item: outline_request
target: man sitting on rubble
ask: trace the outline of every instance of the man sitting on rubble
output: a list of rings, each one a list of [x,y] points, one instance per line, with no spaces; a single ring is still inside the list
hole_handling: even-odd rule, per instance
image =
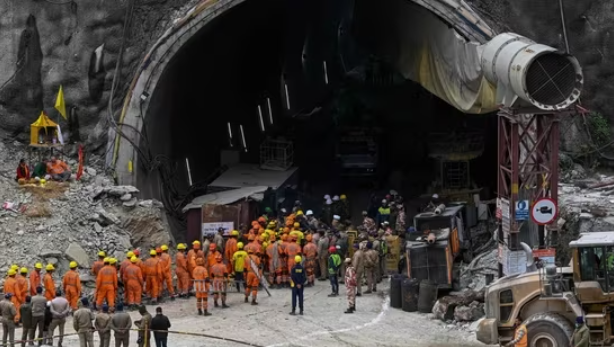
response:
[[[20,184],[25,183],[30,179],[30,170],[25,160],[26,159],[21,159],[17,168],[16,173],[16,178],[15,180],[20,183]]]
[[[65,162],[60,160],[55,157],[51,157],[51,160],[47,164],[47,171],[53,180],[65,182],[70,178],[71,174],[70,168],[68,166]]]

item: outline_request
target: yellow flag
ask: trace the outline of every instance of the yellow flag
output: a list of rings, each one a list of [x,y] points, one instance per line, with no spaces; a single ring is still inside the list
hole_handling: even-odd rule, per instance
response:
[[[55,109],[63,116],[66,121],[67,119],[65,104],[64,97],[62,86],[60,86],[55,105]]]

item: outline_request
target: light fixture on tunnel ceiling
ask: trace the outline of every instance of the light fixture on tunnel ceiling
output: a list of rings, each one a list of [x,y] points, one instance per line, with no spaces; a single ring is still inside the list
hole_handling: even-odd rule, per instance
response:
[[[233,147],[233,138],[231,124],[229,121],[227,124],[227,128],[229,140],[230,147]]]
[[[329,85],[329,81],[327,67],[327,62],[325,61],[323,61],[323,66],[324,78],[325,84]]]
[[[189,160],[186,156],[185,162],[186,160],[186,169],[188,177],[189,186],[191,187],[193,184],[193,182],[191,172],[189,161]]]
[[[286,106],[287,110],[290,110],[291,108],[290,102],[289,91],[287,83],[284,83],[285,95],[286,102]]]
[[[272,110],[271,101],[269,97],[267,97],[267,107],[269,118],[270,125],[273,125],[274,121],[273,119]]]
[[[148,99],[150,95],[149,94],[147,91],[145,91],[141,94],[140,98],[142,102],[144,102]]]
[[[264,132],[265,130],[264,120],[263,119],[262,108],[259,104],[257,107],[258,111],[259,123],[261,131]]]
[[[242,143],[243,148],[245,152],[249,152],[248,151],[246,143],[245,135],[244,130],[242,125],[240,125],[240,131]]]

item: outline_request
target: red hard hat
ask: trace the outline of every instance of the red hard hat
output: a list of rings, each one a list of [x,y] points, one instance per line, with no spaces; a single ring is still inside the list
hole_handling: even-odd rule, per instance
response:
[[[332,253],[336,251],[336,247],[332,246],[330,247],[329,248],[329,252]]]
[[[138,249],[133,251],[134,255],[138,257],[140,255],[140,251]]]

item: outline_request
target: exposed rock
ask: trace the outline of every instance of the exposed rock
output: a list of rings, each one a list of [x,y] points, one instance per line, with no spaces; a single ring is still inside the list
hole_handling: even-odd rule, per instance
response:
[[[38,255],[43,258],[58,258],[62,256],[62,252],[60,251],[45,249]]]
[[[80,266],[88,266],[89,262],[89,258],[85,250],[78,244],[73,242],[68,247],[65,252],[66,257],[70,260],[76,261]]]
[[[139,199],[133,198],[128,201],[125,201],[123,204],[123,206],[128,207],[135,207],[137,204]]]
[[[469,305],[463,306],[457,306],[454,311],[454,319],[459,322],[475,321],[481,318],[485,315],[484,308],[484,304],[480,303],[476,301],[472,301]]]
[[[128,201],[132,199],[132,194],[129,193],[122,195],[120,198],[121,201]]]
[[[470,290],[462,292],[440,298],[435,304],[433,308],[432,312],[436,318],[445,321],[450,321],[454,319],[455,309],[460,306],[468,305],[477,299],[480,294]],[[483,292],[481,295],[483,299]]]
[[[170,235],[165,226],[166,224],[162,213],[160,210],[148,209],[146,210],[137,210],[125,216],[121,223],[121,227],[131,234],[131,243],[140,245],[145,249],[150,249],[163,244],[170,244]]]
[[[139,193],[139,191],[136,187],[130,186],[110,186],[104,188],[104,192],[105,192],[110,195],[118,197],[122,197],[129,194],[135,194]]]

